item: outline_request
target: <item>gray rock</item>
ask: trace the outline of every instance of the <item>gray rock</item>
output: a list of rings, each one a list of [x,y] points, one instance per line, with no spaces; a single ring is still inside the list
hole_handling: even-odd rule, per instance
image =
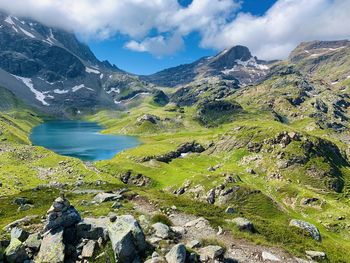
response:
[[[211,260],[220,259],[222,258],[225,251],[222,247],[213,245],[210,245],[199,250],[200,260],[204,262],[207,262]]]
[[[101,203],[111,201],[116,201],[121,199],[124,197],[120,194],[106,193],[99,193],[94,197],[94,201]]]
[[[308,232],[313,239],[317,241],[321,241],[321,235],[317,227],[310,223],[300,220],[299,220],[294,219],[290,221],[289,225],[295,227],[302,229]]]
[[[29,236],[25,242],[24,245],[34,251],[38,251],[41,245],[42,240],[40,235],[39,233],[35,233],[30,235]]]
[[[171,232],[170,228],[166,225],[162,223],[159,222],[154,224],[153,223],[152,227],[155,231],[154,235],[157,237],[164,239],[168,239],[170,236],[170,232]]]
[[[120,209],[122,206],[122,204],[118,202],[114,202],[111,207],[114,209]]]
[[[265,261],[273,261],[277,262],[281,261],[278,257],[271,253],[266,251],[263,251],[262,254],[262,259]]]
[[[6,258],[7,262],[12,263],[21,263],[29,258],[29,257],[26,252],[25,248],[23,244],[19,239],[13,238],[10,243],[8,247],[6,249],[4,253]]]
[[[244,231],[255,232],[255,229],[253,223],[248,220],[248,219],[240,217],[239,217],[232,220],[233,223],[236,224],[239,229],[239,230]]]
[[[20,205],[20,206],[17,210],[18,212],[25,211],[26,211],[34,207],[33,205],[27,204],[23,204],[25,205]]]
[[[75,225],[82,220],[77,210],[72,206],[70,204],[68,200],[62,197],[59,197],[54,201],[52,206],[50,208],[47,213],[47,220],[46,224],[44,228],[44,231],[46,231],[58,228],[65,228],[70,227]]]
[[[193,240],[189,242],[186,244],[186,248],[187,247],[192,249],[201,247],[201,242],[197,240]]]
[[[93,255],[95,251],[96,245],[96,241],[92,240],[89,240],[85,246],[83,248],[82,253],[82,257],[85,258],[91,258]]]
[[[28,238],[29,234],[28,232],[18,227],[14,227],[11,231],[11,240],[13,239],[17,239],[21,241],[22,242],[23,242]]]
[[[18,197],[14,199],[13,202],[14,204],[21,205],[30,204],[30,200],[28,198],[22,197]]]
[[[52,230],[46,233],[43,238],[39,252],[36,259],[35,258],[35,262],[40,263],[63,263],[65,254],[64,255],[65,247],[65,246],[63,242],[63,228],[59,229]]]
[[[173,246],[170,251],[166,254],[166,259],[168,263],[184,263],[186,260],[186,247],[182,244],[178,244],[174,246]]]
[[[132,215],[124,215],[119,217],[113,222],[109,222],[107,226],[109,237],[111,241],[113,250],[115,255],[116,262],[131,263],[139,258],[139,255],[144,253],[146,249],[147,245],[143,232],[139,224]]]
[[[326,254],[325,252],[315,251],[306,251],[306,254],[309,259],[316,260],[325,260],[326,258]]]
[[[214,188],[210,190],[207,194],[207,198],[206,198],[208,203],[210,204],[214,204],[215,202],[215,190]]]
[[[35,219],[36,219],[40,216],[36,215],[30,215],[32,216],[27,216],[23,218],[16,220],[7,225],[3,228],[5,231],[9,231],[14,227],[24,224],[28,224]]]
[[[224,211],[228,214],[232,214],[236,213],[236,210],[232,207],[226,207],[228,208]]]
[[[97,240],[101,237],[105,242],[107,240],[108,236],[107,224],[110,220],[106,217],[102,217],[100,218],[85,218],[80,222],[78,223],[76,227],[77,233],[77,238],[80,239],[86,239]]]

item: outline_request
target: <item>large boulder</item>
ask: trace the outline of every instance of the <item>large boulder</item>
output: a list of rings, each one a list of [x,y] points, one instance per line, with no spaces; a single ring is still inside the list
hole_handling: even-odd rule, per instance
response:
[[[28,232],[18,227],[14,227],[11,231],[11,240],[13,239],[17,239],[21,241],[22,242],[23,242],[28,238],[29,234]]]
[[[316,226],[310,223],[300,220],[299,220],[294,219],[290,221],[289,225],[295,227],[299,228],[308,232],[313,239],[317,241],[321,241],[322,240],[321,235],[319,231]]]
[[[26,243],[24,243],[26,247],[35,252],[39,250],[42,241],[41,236],[39,233],[35,233],[30,235],[29,236],[25,242]]]
[[[7,262],[12,263],[21,263],[28,259],[29,258],[26,252],[25,247],[22,242],[18,239],[17,238],[13,238],[10,243],[8,247],[6,249],[4,253],[6,258]]]
[[[71,227],[75,225],[82,220],[78,212],[69,202],[66,198],[60,197],[55,200],[50,208],[47,213],[47,220],[46,224],[44,228],[44,231],[52,230],[62,228],[66,228]]]
[[[178,244],[174,246],[173,246],[170,251],[166,254],[166,259],[168,263],[184,263],[186,260],[186,247],[182,244]]]
[[[110,220],[106,217],[101,217],[99,218],[85,218],[80,222],[77,224],[76,228],[77,238],[80,239],[84,239],[97,240],[100,238],[104,239],[102,240],[107,240],[108,236],[107,224]]]
[[[140,255],[144,254],[146,249],[147,245],[144,234],[139,224],[132,215],[124,215],[123,216],[119,216],[108,223],[107,227],[109,236],[115,256],[116,262],[128,263],[132,263],[134,260],[138,260]]]
[[[64,255],[65,247],[65,246],[63,242],[63,228],[59,228],[61,229],[57,229],[49,231],[44,235],[39,252],[36,259],[35,260],[36,263],[63,263],[64,261],[65,253]]]

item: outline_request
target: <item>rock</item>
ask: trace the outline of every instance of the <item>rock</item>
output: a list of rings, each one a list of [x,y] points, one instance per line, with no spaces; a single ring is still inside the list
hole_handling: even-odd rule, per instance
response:
[[[79,239],[84,239],[97,240],[101,238],[105,241],[107,240],[108,236],[107,224],[109,220],[107,217],[103,217],[99,218],[85,218],[80,222],[78,223],[76,227],[77,237]]]
[[[37,215],[30,215],[32,216],[27,216],[21,219],[15,220],[17,221],[12,222],[4,227],[3,229],[6,231],[9,231],[14,227],[21,225],[25,225],[30,224],[30,222],[40,217]]]
[[[199,251],[200,259],[203,262],[207,262],[211,260],[219,259],[223,259],[222,258],[225,251],[222,247],[218,246],[211,245],[200,249]]]
[[[224,211],[228,214],[232,214],[236,213],[236,210],[232,207],[226,207],[228,208]]]
[[[325,260],[326,258],[326,254],[325,252],[315,251],[306,251],[306,254],[309,259],[316,260]]]
[[[144,253],[147,246],[143,232],[138,222],[130,215],[117,216],[119,217],[113,222],[108,222],[107,227],[108,231],[115,257],[116,262],[131,263],[139,258],[139,255]]]
[[[196,227],[197,229],[201,229],[205,228],[210,227],[210,225],[209,221],[202,217],[198,218],[194,220],[190,221],[185,224],[185,227]]]
[[[85,258],[91,258],[93,255],[95,251],[96,243],[97,242],[93,240],[89,240],[85,246],[83,248],[82,253],[82,257]]]
[[[170,227],[171,231],[177,235],[180,236],[184,235],[186,232],[185,228],[180,226],[172,226],[174,227]]]
[[[114,209],[120,209],[122,206],[122,204],[118,202],[114,202],[111,207]]]
[[[63,263],[64,261],[65,253],[64,255],[65,247],[65,246],[63,242],[63,228],[58,228],[60,229],[56,229],[49,231],[44,235],[39,252],[36,259],[35,258],[35,262],[40,263]]]
[[[47,220],[46,224],[44,228],[44,231],[46,231],[58,228],[65,228],[73,226],[82,220],[78,212],[74,207],[70,205],[69,201],[65,198],[59,197],[53,203],[53,204],[50,208],[47,213]]]
[[[294,219],[290,221],[289,225],[295,227],[302,229],[308,232],[313,239],[317,241],[321,241],[321,235],[319,231],[316,226],[307,222],[300,220],[298,220]]]
[[[119,194],[107,193],[99,193],[94,197],[94,201],[101,203],[111,201],[115,201],[119,200],[123,198],[123,196]]]
[[[314,197],[312,198],[304,198],[301,200],[301,204],[304,205],[309,205],[314,203],[320,200],[318,198],[314,198]]]
[[[281,261],[278,257],[269,252],[265,251],[263,251],[262,254],[262,259],[265,261],[277,261],[275,262]]]
[[[34,207],[33,205],[27,204],[23,204],[25,205],[21,205],[17,210],[18,212],[25,211],[26,211]]]
[[[120,175],[120,179],[124,184],[140,186],[146,186],[150,184],[151,183],[151,179],[139,173],[135,175],[133,175],[131,169],[124,174],[121,177]]]
[[[21,263],[29,258],[26,252],[25,248],[23,244],[19,239],[13,238],[10,243],[9,245],[4,252],[7,262],[12,263]]]
[[[38,251],[41,245],[42,239],[41,241],[41,237],[39,233],[35,233],[30,235],[29,236],[25,242],[26,243],[24,243],[27,248],[29,248],[34,251]]]
[[[152,227],[155,231],[154,235],[157,237],[164,239],[168,239],[170,236],[170,232],[171,232],[170,228],[166,225],[162,223],[159,222],[154,224],[153,223]]]
[[[168,263],[185,263],[186,257],[186,247],[182,244],[178,244],[174,246],[173,246],[170,251],[166,254],[166,259]]]
[[[236,224],[239,229],[239,230],[244,231],[255,232],[255,229],[253,223],[251,223],[248,219],[240,217],[239,217],[232,220],[233,223]]]
[[[29,234],[28,232],[18,227],[14,227],[11,231],[11,240],[13,239],[17,239],[21,241],[22,242],[23,242],[28,238]]]
[[[197,248],[201,247],[201,242],[197,240],[193,240],[191,241],[186,244],[186,248],[187,247],[191,249]]]
[[[20,205],[30,204],[31,202],[28,198],[22,197],[18,197],[14,199],[13,202],[14,204],[18,205],[22,206]]]
[[[210,192],[207,193],[207,197],[206,199],[209,204],[214,204],[215,202],[215,188],[212,189],[208,191]]]
[[[159,120],[160,122],[160,118],[157,116],[149,114],[144,114],[146,115],[140,116],[141,117],[137,118],[137,122],[142,123],[147,121],[148,122],[153,123],[151,124],[156,124]]]

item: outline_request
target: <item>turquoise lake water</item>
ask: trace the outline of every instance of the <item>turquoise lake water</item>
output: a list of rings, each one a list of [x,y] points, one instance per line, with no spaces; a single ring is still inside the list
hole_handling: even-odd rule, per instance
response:
[[[84,161],[90,161],[105,160],[113,158],[117,153],[127,149],[135,147],[140,144],[139,140],[135,137],[129,136],[107,135],[99,133],[102,129],[101,126],[93,122],[64,120],[62,121],[48,121],[34,128],[30,136],[32,143],[37,146],[42,146],[55,152],[61,155],[78,158]]]

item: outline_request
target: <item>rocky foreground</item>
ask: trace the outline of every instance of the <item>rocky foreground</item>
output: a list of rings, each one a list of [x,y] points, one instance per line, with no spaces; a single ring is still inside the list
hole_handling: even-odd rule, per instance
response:
[[[40,223],[33,223],[38,216],[28,216],[12,223],[4,228],[11,234],[10,240],[0,240],[0,262],[27,262],[57,263],[64,262],[117,262],[134,263],[138,262],[157,263],[165,262],[172,263],[197,262],[314,262],[293,257],[281,250],[252,245],[246,242],[233,239],[232,234],[225,232],[222,228],[214,229],[205,218],[188,215],[177,212],[175,207],[169,208],[168,216],[158,214],[159,222],[151,221],[148,215],[158,213],[156,206],[139,197],[135,197],[134,203],[135,209],[141,216],[136,219],[131,215],[119,215],[111,213],[104,217],[94,218],[82,218],[80,214],[65,197],[61,196],[56,199]],[[97,204],[105,202],[112,202],[117,211],[119,205],[118,201],[122,198],[124,190],[112,193],[98,193],[92,202]],[[290,224],[308,231],[314,239],[321,240],[320,232],[314,226],[306,222],[296,220],[292,220]],[[241,231],[254,232],[254,224],[245,218],[236,217],[232,220]],[[327,257],[323,252],[311,251],[306,251],[306,256],[311,260],[323,260]],[[227,213],[235,213],[231,209],[227,209]],[[30,233],[24,229],[31,229]]]

